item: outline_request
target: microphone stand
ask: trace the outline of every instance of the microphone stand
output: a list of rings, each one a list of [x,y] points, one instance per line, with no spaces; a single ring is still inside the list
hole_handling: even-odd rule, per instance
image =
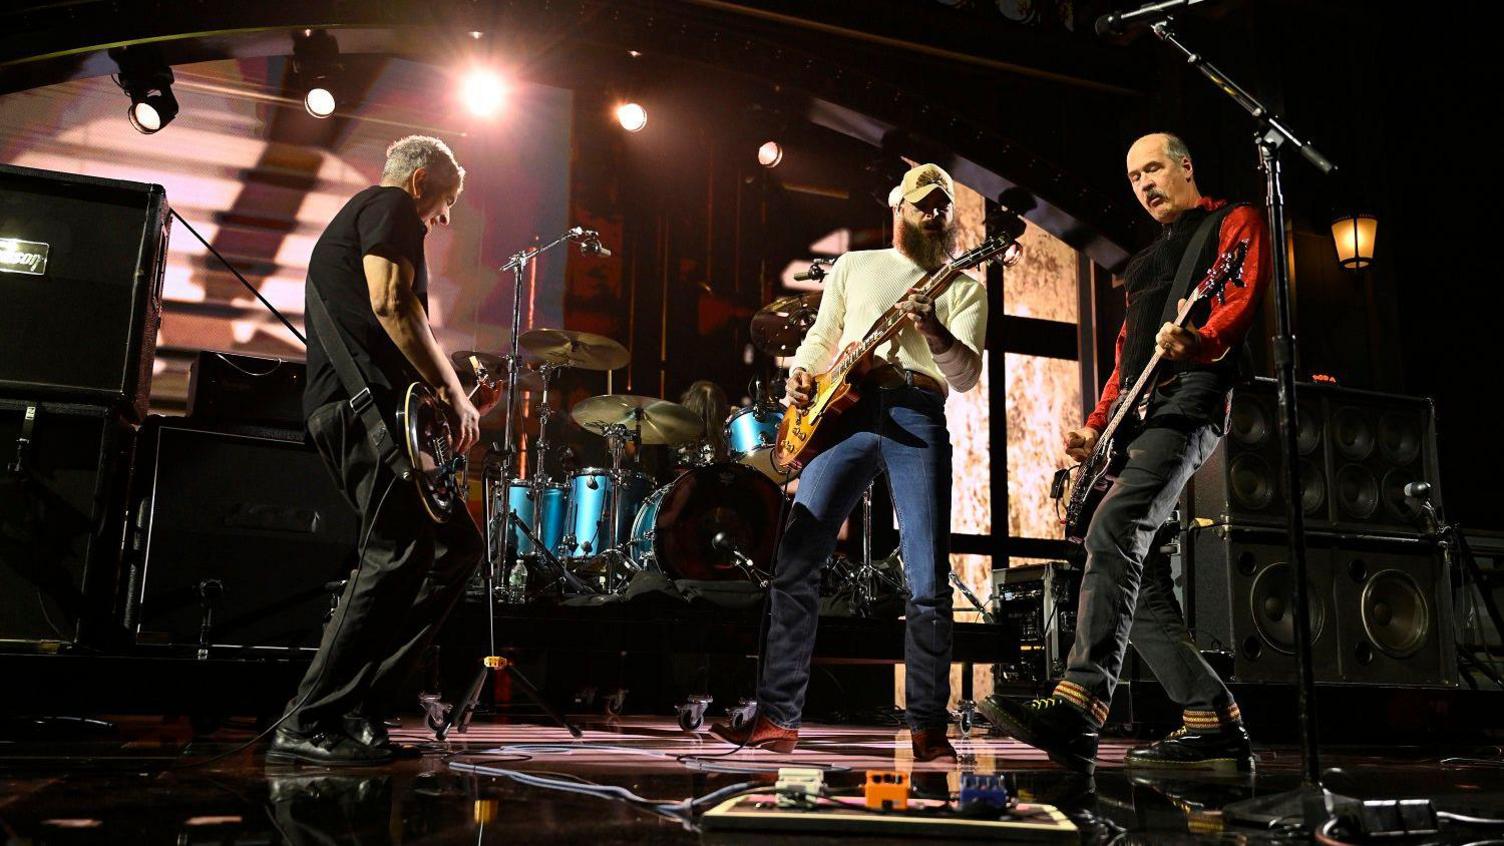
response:
[[[1332,795],[1321,786],[1317,729],[1318,723],[1311,650],[1310,606],[1304,520],[1300,501],[1294,336],[1284,229],[1284,206],[1279,155],[1284,145],[1290,144],[1325,175],[1337,168],[1310,144],[1299,139],[1278,116],[1212,64],[1186,46],[1172,30],[1173,20],[1167,17],[1151,25],[1154,35],[1181,53],[1187,62],[1248,113],[1259,127],[1253,139],[1265,181],[1265,202],[1270,241],[1277,325],[1272,347],[1277,372],[1280,440],[1290,558],[1294,579],[1294,635],[1298,674],[1298,706],[1303,764],[1301,787],[1291,791],[1232,803],[1223,810],[1226,820],[1267,828],[1299,820],[1312,832],[1331,816]]]
[[[502,521],[499,548],[493,550],[488,538],[487,548],[490,558],[485,564],[484,576],[488,619],[488,651],[463,700],[447,712],[435,735],[442,742],[453,728],[464,734],[473,715],[486,678],[492,671],[500,669],[510,673],[545,712],[577,738],[581,736],[581,731],[552,709],[508,659],[496,655],[496,605],[495,588],[498,567],[510,561],[512,551],[511,510],[508,504],[508,519]],[[546,245],[537,246],[514,253],[498,271],[514,273],[514,293],[511,322],[510,353],[507,360],[504,431],[501,450],[491,449],[500,454],[500,490],[505,494],[514,467],[516,451],[513,445],[520,349],[521,296],[527,265],[543,253],[567,241],[580,239],[583,248],[593,243],[598,250],[598,235],[577,225]],[[494,499],[487,484],[485,503],[485,522],[489,536],[496,521],[492,513]]]

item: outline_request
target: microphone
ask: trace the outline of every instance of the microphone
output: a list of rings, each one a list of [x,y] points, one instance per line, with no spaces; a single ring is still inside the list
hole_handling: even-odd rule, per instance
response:
[[[1107,14],[1097,17],[1094,26],[1097,36],[1120,35],[1134,25],[1150,24],[1164,19],[1177,10],[1199,4],[1206,0],[1161,0],[1131,10]]]
[[[570,238],[579,241],[581,254],[602,257],[610,257],[613,253],[601,244],[598,231],[575,226],[568,233]]]
[[[1408,498],[1425,501],[1429,500],[1431,493],[1431,485],[1423,481],[1407,483],[1403,489],[1404,495]]]
[[[737,548],[725,532],[721,531],[716,533],[712,539],[712,546],[719,551],[728,552],[738,552]]]
[[[792,280],[796,281],[822,280],[827,274],[829,265],[834,261],[830,259],[815,259],[811,263],[809,268],[805,271],[793,274]]]

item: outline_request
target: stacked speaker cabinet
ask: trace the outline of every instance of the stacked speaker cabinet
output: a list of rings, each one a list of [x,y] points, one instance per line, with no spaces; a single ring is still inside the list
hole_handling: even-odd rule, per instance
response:
[[[1428,482],[1440,509],[1434,409],[1426,399],[1303,384],[1298,387],[1300,499],[1305,518],[1314,673],[1319,682],[1455,686],[1457,674],[1448,565],[1440,548],[1425,532],[1416,503],[1404,495],[1409,482]],[[1186,543],[1193,586],[1191,612],[1201,648],[1226,650],[1234,656],[1234,677],[1244,681],[1295,682],[1293,589],[1284,506],[1276,389],[1273,380],[1260,380],[1233,390],[1227,435],[1185,492],[1193,534]]]

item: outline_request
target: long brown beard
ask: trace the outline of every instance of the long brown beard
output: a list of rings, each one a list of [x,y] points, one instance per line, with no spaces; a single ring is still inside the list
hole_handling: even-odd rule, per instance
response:
[[[900,216],[897,244],[899,250],[927,272],[933,272],[942,266],[949,258],[950,247],[954,240],[957,228],[954,223],[949,224],[940,233],[932,233]]]

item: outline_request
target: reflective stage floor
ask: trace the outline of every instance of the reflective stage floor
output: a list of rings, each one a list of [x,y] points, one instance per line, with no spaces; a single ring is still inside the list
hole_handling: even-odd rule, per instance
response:
[[[1261,747],[1255,776],[1216,778],[1134,772],[1121,767],[1128,741],[1106,741],[1095,778],[1072,776],[1013,740],[976,735],[954,741],[963,758],[956,764],[914,764],[906,732],[895,728],[812,725],[803,730],[799,749],[789,756],[745,750],[727,758],[728,747],[707,734],[686,734],[668,716],[584,720],[585,737],[575,742],[562,729],[523,723],[478,722],[446,746],[430,745],[423,756],[378,769],[344,770],[266,765],[259,746],[203,765],[193,765],[250,739],[250,728],[230,726],[190,744],[187,724],[132,716],[107,725],[7,726],[0,747],[0,827],[8,844],[518,843],[627,843],[906,842],[865,837],[740,834],[695,830],[698,824],[616,800],[540,787],[505,777],[457,772],[450,764],[478,763],[577,784],[617,785],[656,801],[675,802],[750,781],[770,781],[777,766],[828,766],[828,784],[857,789],[866,769],[909,770],[916,791],[932,795],[956,791],[961,772],[1012,772],[1022,800],[1058,806],[1079,827],[1083,843],[1310,842],[1293,836],[1224,827],[1221,809],[1228,802],[1287,789],[1297,784],[1301,758],[1293,747]],[[1431,797],[1445,810],[1495,817],[1504,815],[1504,761],[1497,747],[1444,749],[1397,747],[1324,749],[1329,788],[1358,797]],[[409,744],[432,741],[415,718],[393,734]],[[1487,842],[1488,833],[1476,830],[1450,832],[1430,843]]]

